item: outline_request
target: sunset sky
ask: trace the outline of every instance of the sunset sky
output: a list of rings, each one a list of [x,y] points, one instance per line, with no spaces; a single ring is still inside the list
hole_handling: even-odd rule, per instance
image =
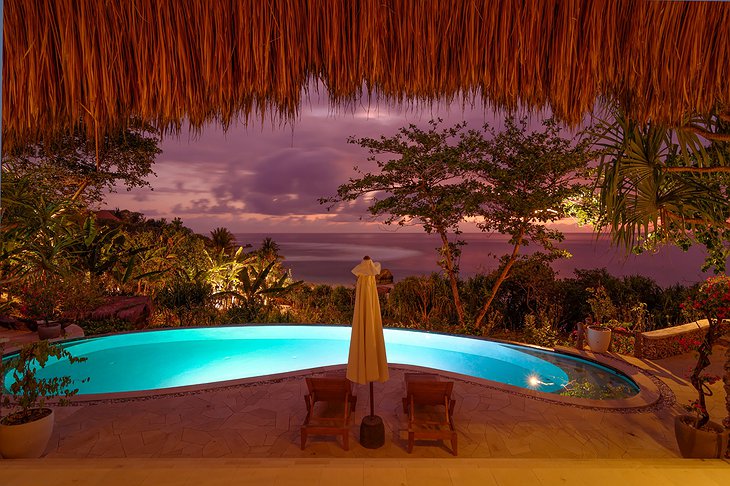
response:
[[[190,135],[184,130],[180,137],[168,136],[160,144],[163,153],[159,155],[154,167],[157,176],[150,179],[153,190],[142,188],[128,192],[122,189],[107,198],[107,207],[134,210],[154,218],[182,218],[186,225],[203,234],[223,225],[235,233],[330,232],[375,232],[383,230],[383,225],[372,221],[363,201],[334,208],[330,212],[317,202],[318,198],[333,195],[337,187],[355,174],[353,166],[367,167],[367,151],[346,141],[349,136],[366,137],[391,136],[402,126],[413,123],[424,127],[431,118],[442,117],[446,127],[466,119],[470,128],[479,128],[486,122],[500,126],[504,116],[483,107],[481,101],[463,109],[460,102],[418,109],[402,109],[364,104],[352,110],[333,112],[325,95],[312,91],[303,104],[299,119],[284,126],[255,120],[247,126],[232,126],[226,134],[220,126],[210,125],[198,135]],[[564,231],[580,231],[571,221],[559,225]],[[531,121],[537,128],[543,116],[533,114]],[[398,231],[421,231],[421,228],[403,228]],[[476,231],[475,227],[465,224],[464,231]]]

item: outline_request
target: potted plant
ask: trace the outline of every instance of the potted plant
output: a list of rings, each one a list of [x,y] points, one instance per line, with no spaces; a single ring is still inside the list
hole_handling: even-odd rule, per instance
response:
[[[20,311],[24,314],[27,319],[34,323],[40,339],[53,339],[61,336],[62,330],[61,324],[58,320],[66,293],[65,289],[59,277],[49,277],[44,275],[43,278],[37,277],[26,280],[19,289],[20,297],[23,303],[20,307]]]
[[[586,325],[586,340],[591,350],[597,353],[604,353],[608,351],[611,341],[611,328],[603,323],[610,319],[615,312],[615,308],[607,292],[603,286],[597,286],[599,287],[586,289],[592,296],[587,299],[596,322]]]
[[[70,376],[43,378],[38,376],[39,371],[43,369],[51,358],[66,359],[71,363],[84,362],[86,358],[73,357],[68,351],[47,341],[40,341],[27,344],[17,353],[0,366],[0,383],[4,383],[6,374],[12,373],[12,383],[7,390],[11,396],[3,396],[3,405],[13,407],[14,411],[0,420],[0,455],[5,458],[36,458],[41,456],[44,452],[53,430],[54,418],[53,410],[44,406],[47,399],[61,397],[60,404],[66,403],[69,398],[77,393],[79,389],[70,389],[73,382]]]
[[[586,331],[586,340],[591,350],[597,353],[604,353],[608,351],[611,341],[611,328],[600,323],[593,323],[595,324],[588,325]]]
[[[722,458],[728,443],[728,431],[718,424],[711,421],[706,405],[705,397],[713,394],[709,387],[720,378],[711,376],[702,373],[709,365],[713,346],[719,335],[719,327],[725,319],[730,318],[730,277],[723,276],[710,278],[701,286],[698,293],[689,303],[690,307],[704,314],[708,321],[708,329],[697,351],[697,361],[690,375],[690,382],[697,392],[697,397],[687,408],[695,413],[675,416],[675,434],[682,457],[695,458]]]

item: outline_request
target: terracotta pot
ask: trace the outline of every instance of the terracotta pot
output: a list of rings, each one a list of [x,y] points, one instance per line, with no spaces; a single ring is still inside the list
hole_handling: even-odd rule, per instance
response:
[[[61,332],[62,328],[61,324],[57,322],[50,322],[47,324],[39,324],[37,328],[39,339],[44,340],[57,338],[61,336]]]
[[[610,345],[611,335],[611,329],[597,326],[588,326],[586,332],[586,340],[591,350],[597,353],[603,353],[607,352]]]
[[[50,409],[44,409],[51,413],[42,418],[31,422],[15,425],[7,425],[0,423],[0,454],[4,458],[8,459],[23,458],[38,458],[42,456],[47,446],[53,431],[54,421],[54,412]]]
[[[711,421],[708,424],[709,431],[701,430],[697,429],[692,425],[695,421],[695,417],[691,415],[680,415],[675,418],[675,435],[682,457],[687,458],[723,458],[728,444],[728,430],[724,429],[721,425]]]

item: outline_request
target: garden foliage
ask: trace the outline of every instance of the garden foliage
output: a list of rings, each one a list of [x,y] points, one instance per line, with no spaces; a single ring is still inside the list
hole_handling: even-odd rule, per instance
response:
[[[581,194],[582,185],[578,176],[594,155],[589,137],[579,137],[575,140],[563,138],[558,125],[552,120],[545,120],[541,131],[528,132],[527,119],[517,120],[510,116],[505,121],[505,129],[499,132],[486,125],[480,130],[466,130],[466,122],[440,129],[441,120],[431,120],[427,131],[410,124],[391,137],[348,139],[349,143],[357,144],[369,150],[368,160],[376,163],[377,169],[369,173],[356,169],[358,176],[339,186],[336,196],[320,199],[321,203],[330,205],[365,198],[369,201],[368,211],[388,224],[421,226],[426,233],[439,235],[438,261],[447,279],[459,325],[464,328],[481,329],[499,290],[518,261],[523,247],[533,243],[552,259],[568,255],[555,245],[564,239],[561,233],[545,225],[565,216],[567,198]],[[511,251],[501,257],[501,264],[495,279],[479,294],[480,306],[468,312],[463,301],[466,297],[459,289],[459,258],[465,244],[459,237],[461,226],[468,218],[483,232],[497,232],[510,236]]]

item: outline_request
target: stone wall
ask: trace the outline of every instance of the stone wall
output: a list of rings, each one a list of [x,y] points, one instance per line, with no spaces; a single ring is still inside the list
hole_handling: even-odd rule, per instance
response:
[[[659,359],[682,354],[688,352],[688,345],[694,342],[701,342],[704,338],[709,322],[705,319],[683,325],[642,333],[639,337],[641,340],[641,357],[649,359]],[[725,321],[722,325],[720,331],[720,335],[727,333],[730,329],[730,321]]]

